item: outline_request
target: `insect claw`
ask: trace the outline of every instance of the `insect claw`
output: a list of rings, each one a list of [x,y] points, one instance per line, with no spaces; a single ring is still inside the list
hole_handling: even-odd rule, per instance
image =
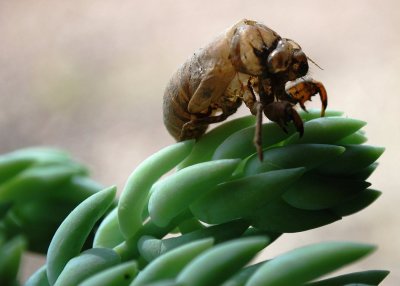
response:
[[[308,111],[305,106],[304,103],[300,103],[300,107],[303,108],[301,109],[308,113]]]
[[[321,116],[322,118],[325,114],[325,111],[327,107],[328,101],[327,93],[325,88],[322,83],[315,81],[314,80],[314,84],[317,86],[320,97],[322,103]]]
[[[291,117],[293,121],[297,131],[299,132],[300,138],[303,136],[304,132],[304,127],[303,122],[301,118],[295,109],[292,108],[291,111]]]
[[[285,133],[288,133],[288,131],[286,127],[287,126],[287,122],[285,121],[286,119],[284,121],[283,117],[280,117],[276,122]]]
[[[292,98],[294,102],[299,103],[302,109],[306,111],[304,104],[307,101],[311,101],[312,97],[318,93],[320,95],[320,99],[322,103],[321,113],[321,117],[325,116],[325,111],[327,107],[328,102],[327,93],[325,88],[322,83],[319,82],[312,79],[307,79],[309,80],[304,80],[299,82],[295,84],[291,87],[286,90],[287,94]]]

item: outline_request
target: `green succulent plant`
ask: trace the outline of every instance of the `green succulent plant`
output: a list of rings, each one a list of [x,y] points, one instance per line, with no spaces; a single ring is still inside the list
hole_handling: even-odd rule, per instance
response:
[[[254,117],[248,116],[225,122],[209,132],[197,141],[180,142],[167,147],[149,157],[136,168],[128,179],[116,206],[115,201],[116,188],[85,188],[82,180],[92,186],[81,166],[62,156],[54,162],[51,152],[40,151],[51,159],[47,164],[42,160],[31,162],[25,154],[38,154],[32,151],[24,151],[19,155],[6,155],[0,158],[0,208],[1,226],[0,255],[14,244],[13,261],[6,263],[0,258],[0,278],[7,266],[18,270],[18,258],[25,245],[31,250],[48,248],[46,264],[31,276],[25,285],[200,285],[349,285],[354,284],[378,285],[389,272],[384,270],[373,270],[348,274],[320,280],[322,276],[366,256],[376,248],[372,245],[349,242],[324,242],[295,249],[270,260],[252,264],[253,258],[283,234],[304,231],[330,224],[363,209],[375,201],[382,193],[371,188],[367,180],[377,166],[376,161],[385,149],[364,144],[367,138],[361,129],[366,122],[341,116],[341,112],[327,111],[326,117],[320,118],[317,111],[301,114],[304,121],[304,135],[301,139],[291,125],[285,134],[275,123],[267,123],[262,126],[264,161],[259,161],[253,145]],[[68,212],[59,211],[62,222],[49,243],[48,236],[33,235],[35,222],[39,227],[54,226],[41,215],[61,201],[71,207]],[[16,284],[16,274],[6,280]],[[28,220],[24,214],[34,214]],[[168,176],[164,175],[174,169]]]

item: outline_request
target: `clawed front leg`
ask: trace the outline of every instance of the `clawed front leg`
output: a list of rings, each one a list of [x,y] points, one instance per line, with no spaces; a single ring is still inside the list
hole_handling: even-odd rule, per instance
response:
[[[304,103],[319,92],[322,103],[321,116],[324,116],[325,110],[327,106],[327,94],[323,84],[311,79],[299,81],[285,90],[284,88],[280,89],[276,88],[274,90],[274,94],[265,90],[262,79],[258,78],[256,89],[260,100],[257,100],[256,92],[253,87],[254,82],[249,79],[247,86],[248,93],[243,96],[243,99],[253,115],[256,115],[257,121],[254,142],[260,161],[263,161],[262,144],[262,112],[270,120],[276,123],[282,128],[284,132],[288,132],[286,127],[289,122],[293,121],[296,129],[299,133],[300,137],[302,137],[304,132],[304,127],[303,122],[297,111],[293,108],[298,102],[302,109],[306,110]]]
[[[286,133],[288,132],[286,128],[288,122],[293,121],[295,126],[301,137],[303,136],[304,130],[303,122],[301,118],[295,109],[294,109],[292,104],[286,101],[281,101],[277,102],[273,102],[265,106],[262,103],[258,102],[254,105],[257,111],[256,116],[256,126],[255,133],[253,141],[260,161],[263,161],[262,136],[262,113],[264,112],[265,116],[272,121],[277,123]]]
[[[286,89],[286,95],[279,97],[281,101],[271,103],[264,107],[264,113],[270,120],[275,122],[287,133],[286,126],[288,122],[293,121],[296,128],[302,137],[304,130],[303,123],[297,111],[293,108],[295,104],[299,104],[303,110],[307,111],[305,106],[305,102],[311,100],[312,95],[313,96],[319,93],[322,104],[321,113],[321,117],[324,116],[328,101],[327,97],[327,93],[323,84],[312,79],[303,79],[300,81],[295,83]]]
[[[322,104],[321,115],[322,118],[324,116],[325,112],[328,102],[327,93],[325,88],[321,82],[316,81],[312,79],[303,80],[298,82],[291,86],[286,89],[286,92],[291,101],[295,103],[299,103],[302,109],[306,111],[304,103],[309,100],[311,101],[311,97],[319,93]]]
[[[301,118],[295,109],[294,109],[292,104],[286,101],[279,101],[277,102],[273,102],[264,107],[264,113],[266,117],[272,121],[277,123],[286,133],[288,132],[286,128],[287,124],[291,121],[293,121],[297,131],[300,133],[300,137],[303,136],[304,130],[303,122]]]

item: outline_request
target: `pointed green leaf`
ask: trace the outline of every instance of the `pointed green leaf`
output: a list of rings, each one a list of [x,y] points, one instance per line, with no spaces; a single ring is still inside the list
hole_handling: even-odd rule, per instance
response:
[[[334,175],[347,175],[358,172],[358,171],[367,167],[373,163],[381,156],[385,149],[381,147],[370,146],[366,145],[345,145],[346,151],[342,154],[328,163],[321,165],[318,169],[318,171],[325,174]]]
[[[340,216],[347,216],[355,213],[367,207],[371,204],[377,199],[379,198],[382,193],[378,191],[371,189],[367,189],[357,194],[353,197],[347,201],[343,202],[338,205],[331,208],[331,211]]]
[[[303,110],[299,110],[298,112],[301,118],[305,121],[309,121],[314,119],[321,118],[321,110],[316,108],[312,108],[314,109],[310,109],[306,112]],[[325,117],[339,117],[343,115],[343,113],[342,111],[332,110],[329,109],[325,111]]]
[[[50,286],[50,285],[47,278],[46,265],[44,265],[41,267],[33,273],[25,283],[24,286]]]
[[[126,239],[132,237],[142,225],[142,214],[147,202],[149,192],[152,185],[164,174],[173,168],[185,158],[191,151],[195,140],[190,140],[188,141],[180,142],[170,146],[168,146],[149,157],[137,167],[127,180],[125,187],[120,197],[118,207],[118,218],[122,234],[123,234]]]
[[[35,200],[21,204],[17,204],[13,207],[8,215],[17,220],[21,231],[29,242],[28,245],[28,250],[44,254],[46,253],[51,240],[59,226],[67,216],[76,206],[56,200],[44,199],[46,200]]]
[[[92,248],[81,253],[79,256],[75,257],[68,261],[63,270],[55,282],[54,286],[75,286],[84,280],[93,275],[103,270],[118,264],[120,261],[120,257],[112,249],[104,248]]]
[[[154,260],[143,269],[138,275],[131,285],[133,286],[146,285],[149,283],[165,279],[175,278],[178,273],[197,256],[201,253],[212,246],[214,240],[210,239],[203,239],[186,244],[171,251],[159,257]]]
[[[328,144],[332,144],[348,136],[363,127],[366,123],[360,120],[353,119],[349,118],[335,117],[322,117],[324,118],[319,118],[305,122],[304,127],[304,134],[301,139],[298,134],[294,134],[288,138],[285,142],[285,144],[300,144],[311,143]]]
[[[70,155],[64,151],[57,149],[53,148],[41,147],[32,147],[28,148],[25,148],[14,151],[5,155],[10,156],[17,158],[26,158],[30,160],[34,160],[35,162],[40,164],[45,163],[57,163],[66,162],[71,160]]]
[[[217,185],[228,179],[238,165],[239,160],[230,159],[232,160],[223,160],[213,161],[196,164],[181,170],[154,184],[152,188],[148,206],[150,216],[154,223],[160,226],[166,226],[169,221],[187,208],[191,203]]]
[[[301,285],[306,282],[310,281],[323,275],[331,272],[341,267],[357,260],[373,251],[375,247],[371,245],[348,242],[325,242],[299,248],[281,255],[274,259],[269,261],[259,268],[249,280],[246,286],[251,286],[266,285],[270,286],[295,285]]]
[[[375,162],[370,165],[364,168],[358,170],[347,175],[342,175],[343,178],[346,178],[354,180],[365,180],[369,178],[378,166],[378,162]]]
[[[342,218],[341,217],[328,210],[318,210],[314,211],[304,210],[292,207],[281,199],[280,199],[270,203],[264,207],[255,211],[249,218],[253,226],[260,229],[280,233],[287,233],[298,232],[320,227],[324,225],[329,224]]]
[[[260,251],[267,245],[267,239],[263,237],[254,237],[250,238],[242,238],[223,243],[212,248],[198,256],[186,266],[178,276],[176,280],[183,283],[184,285],[199,286],[218,285],[234,274],[245,265]]]
[[[35,166],[27,169],[6,182],[0,186],[0,201],[6,202],[7,201],[27,201],[30,199],[36,199],[47,196],[52,192],[56,192],[59,187],[68,182],[71,177],[75,175],[79,175],[81,172],[74,167],[66,165],[56,165],[52,166]]]
[[[244,173],[247,175],[260,173],[273,170],[293,168],[300,167],[304,167],[308,170],[315,168],[322,164],[328,162],[337,157],[345,151],[345,147],[323,144],[299,144],[297,145],[291,145],[273,148],[264,151],[264,159],[261,163],[257,156],[252,156],[246,163],[244,167]]]
[[[263,206],[282,195],[288,188],[302,176],[304,172],[304,168],[296,168],[294,169],[287,169],[267,172],[227,182],[219,185],[191,205],[190,208],[195,217],[206,223],[215,224],[227,222],[231,220],[245,217],[250,215],[257,209]]]
[[[82,281],[78,286],[129,286],[131,282],[135,277],[139,271],[138,266],[136,261],[129,261],[124,263],[111,267],[97,273]]]
[[[223,159],[238,158],[243,159],[255,153],[256,151],[253,141],[255,134],[255,126],[252,126],[238,131],[227,138],[222,142],[220,146],[216,149],[212,158],[214,160]],[[263,148],[265,148],[280,142],[289,136],[275,123],[267,123],[263,124],[262,131],[262,142]],[[293,127],[288,129],[291,135],[295,130]]]
[[[120,230],[118,218],[118,209],[114,208],[102,221],[97,230],[93,242],[93,247],[96,248],[102,247],[107,248],[112,248],[118,245],[125,240]]]
[[[362,130],[358,130],[358,131],[343,138],[335,143],[335,145],[341,145],[358,144],[362,144],[366,142],[368,140],[366,136],[365,137],[365,132]]]
[[[244,128],[234,133],[225,139],[215,151],[213,156],[213,160],[220,159],[238,158],[243,159],[255,153],[256,151],[253,140],[255,135],[255,126],[250,126],[252,127]],[[288,133],[285,133],[276,123],[270,122],[262,125],[262,143],[264,149],[280,142],[285,139],[290,135],[296,132],[295,128],[291,123],[288,127]],[[320,110],[310,110],[310,113],[299,112],[300,116],[306,121],[321,117],[320,116]],[[325,116],[337,116],[342,114],[336,111],[327,111]]]
[[[78,204],[100,190],[104,189],[104,186],[90,178],[84,176],[78,175],[80,176],[74,176],[66,183],[61,186],[57,191],[51,192],[50,196],[52,200],[53,199],[60,199],[65,202],[69,202],[73,204]]]
[[[0,157],[0,184],[11,178],[24,170],[34,163],[33,159],[15,156],[12,156],[8,154],[1,156]]]
[[[228,280],[221,285],[222,286],[245,286],[248,280],[254,273],[259,267],[266,263],[266,261],[264,261],[259,263],[243,268]]]
[[[383,270],[371,270],[369,271],[365,271],[346,274],[318,281],[305,284],[305,286],[328,286],[347,285],[351,283],[356,283],[356,285],[362,285],[366,284],[371,285],[379,285],[385,278],[389,273],[389,271]]]
[[[371,185],[370,183],[363,181],[343,179],[339,177],[330,177],[318,175],[313,172],[309,172],[302,177],[296,184],[292,185],[282,196],[285,201],[291,205],[297,208],[309,210],[318,210],[332,207],[350,199]]]
[[[148,236],[144,236],[140,239],[138,244],[139,252],[146,261],[150,261],[163,254],[171,250],[196,240],[208,238],[213,238],[215,244],[221,243],[221,242],[238,237],[247,229],[248,225],[246,222],[238,220],[239,221],[233,221],[223,224],[215,225],[178,236],[164,239],[158,239]]]
[[[21,236],[17,236],[7,242],[0,247],[0,280],[2,285],[9,285],[17,279],[17,275],[19,271],[20,264],[22,257],[22,255],[26,247],[26,240]]]
[[[116,187],[110,187],[99,192],[91,196],[76,207],[66,218],[58,228],[49,246],[47,254],[47,274],[50,284],[53,285],[69,260],[80,253],[84,243],[96,222],[107,210],[113,201],[116,193]]]

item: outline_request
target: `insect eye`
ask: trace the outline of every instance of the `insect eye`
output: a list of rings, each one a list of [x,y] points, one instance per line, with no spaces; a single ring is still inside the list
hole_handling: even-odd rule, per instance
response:
[[[268,57],[268,70],[272,73],[277,73],[283,71],[287,69],[289,65],[289,61],[290,55],[285,51],[274,50]]]
[[[274,73],[276,73],[287,70],[288,67],[291,62],[291,58],[293,50],[292,46],[285,40],[280,40],[282,41],[279,41],[277,46],[269,55],[267,61],[268,68],[269,72]]]
[[[304,76],[308,71],[308,63],[306,55],[300,50],[299,51],[295,51],[293,58],[294,63],[293,65],[293,69],[298,75],[299,76]]]

